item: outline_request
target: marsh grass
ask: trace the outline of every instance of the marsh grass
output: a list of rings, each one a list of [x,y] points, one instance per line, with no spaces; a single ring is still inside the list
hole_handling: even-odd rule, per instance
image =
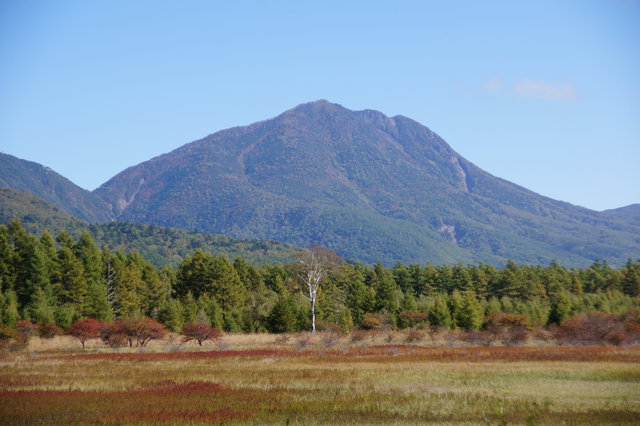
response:
[[[269,423],[274,424],[426,424],[506,424],[636,424],[640,416],[640,347],[448,347],[445,336],[435,336],[445,344],[429,347],[407,343],[407,334],[393,334],[389,345],[387,332],[371,333],[353,343],[351,336],[299,334],[286,339],[272,335],[229,335],[222,337],[227,349],[220,350],[215,343],[204,346],[181,345],[179,351],[170,350],[176,343],[156,342],[140,353],[134,347],[115,350],[95,346],[83,351],[76,342],[60,337],[48,342],[36,342],[26,351],[9,355],[0,361],[0,424],[72,423],[139,424],[235,424]],[[435,341],[431,334],[417,340],[423,344]],[[308,341],[303,349],[296,348],[300,340]]]

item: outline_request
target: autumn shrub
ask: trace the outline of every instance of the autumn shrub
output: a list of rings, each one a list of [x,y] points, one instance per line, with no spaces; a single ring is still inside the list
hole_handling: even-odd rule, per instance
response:
[[[27,346],[29,341],[32,336],[36,335],[39,325],[35,324],[28,320],[21,320],[16,323],[15,327],[16,333],[16,338],[12,349],[22,349]]]
[[[345,334],[345,331],[343,327],[342,327],[338,324],[330,322],[323,321],[319,321],[316,327],[318,331],[323,332],[333,333],[337,335],[340,335]]]
[[[50,322],[39,327],[38,332],[39,337],[46,339],[51,339],[55,337],[64,333],[64,331],[54,323]]]
[[[352,329],[350,333],[350,337],[352,342],[356,343],[365,341],[368,337],[369,338],[371,333],[365,330],[359,329]]]
[[[0,326],[0,350],[8,349],[17,337],[17,333],[14,329],[4,326]]]
[[[196,341],[200,347],[203,342],[208,340],[212,341],[217,339],[221,337],[221,333],[217,330],[205,324],[199,323],[188,323],[183,326],[180,334],[183,336],[182,340],[184,344],[191,341]]]
[[[405,342],[408,343],[413,343],[423,341],[426,336],[426,332],[423,330],[415,328],[411,328],[407,333],[406,335]]]
[[[401,328],[409,328],[420,327],[425,326],[428,322],[429,318],[427,314],[421,312],[413,311],[404,311],[399,314],[398,319],[398,326]]]
[[[133,347],[135,342],[135,346],[145,347],[151,340],[161,340],[166,336],[167,332],[165,326],[150,318],[142,317],[140,318],[121,318],[116,321],[104,324],[101,329],[100,336],[104,342],[113,348],[128,346]]]
[[[114,322],[104,323],[100,331],[100,336],[103,342],[112,348],[118,348],[123,347],[133,343],[126,334],[122,325],[121,321],[112,321]]]
[[[499,312],[488,315],[484,318],[483,329],[487,339],[500,341],[505,344],[510,345],[515,345],[522,344],[530,338],[533,328],[530,316],[526,314],[514,314]]]
[[[569,318],[562,322],[559,327],[552,328],[551,331],[555,339],[561,342],[579,345],[611,344],[615,345],[630,344],[640,341],[640,321],[634,318],[634,313],[630,312],[622,315],[616,315],[608,313],[598,312],[590,312],[577,315]]]
[[[363,315],[361,323],[361,328],[365,330],[380,330],[383,326],[383,320],[380,314],[368,313]]]
[[[103,324],[99,321],[92,318],[87,318],[82,320],[78,321],[71,325],[67,332],[70,335],[76,338],[82,345],[83,349],[85,348],[85,344],[88,340],[100,337]]]

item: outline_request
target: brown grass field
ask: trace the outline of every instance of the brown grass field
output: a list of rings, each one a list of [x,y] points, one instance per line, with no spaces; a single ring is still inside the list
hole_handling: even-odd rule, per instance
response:
[[[313,337],[303,334],[286,336],[264,335],[226,335],[220,341],[203,346],[181,345],[176,337],[141,348],[109,349],[94,341],[83,351],[77,342],[66,336],[48,340],[33,339],[26,350],[5,354],[0,360],[0,424],[235,424],[576,424],[640,424],[640,347],[592,346],[452,347],[433,341],[406,344],[400,335],[371,335],[359,340],[321,333]]]

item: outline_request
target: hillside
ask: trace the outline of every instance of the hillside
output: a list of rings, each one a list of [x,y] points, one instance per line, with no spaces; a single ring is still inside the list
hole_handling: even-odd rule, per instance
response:
[[[7,154],[0,153],[0,186],[31,193],[54,205],[77,218],[90,222],[105,222],[115,218],[111,211],[111,207],[101,199],[91,192],[83,189],[49,168],[34,162],[23,160]]]
[[[279,240],[301,245],[316,242],[335,250],[342,256],[366,261],[440,263],[481,261],[500,264],[510,258],[519,262],[544,263],[554,259],[569,265],[585,265],[600,257],[617,265],[640,253],[640,225],[615,217],[547,198],[485,172],[458,154],[443,140],[428,128],[404,116],[388,117],[377,111],[352,111],[326,101],[318,101],[298,106],[272,119],[241,127],[221,131],[123,171],[94,192],[110,204],[117,219],[226,234],[238,238]]]
[[[113,250],[138,251],[147,259],[157,266],[176,265],[187,255],[192,254],[196,249],[200,248],[215,255],[225,255],[232,259],[238,256],[244,257],[248,262],[256,264],[267,263],[286,263],[292,261],[291,254],[301,248],[284,243],[269,241],[247,241],[235,239],[222,235],[204,234],[178,229],[149,225],[118,222],[99,224],[92,224],[79,220],[60,210],[55,206],[31,194],[6,188],[0,188],[0,224],[7,224],[14,219],[20,219],[25,229],[30,233],[41,234],[45,229],[55,235],[64,230],[76,237],[84,230],[89,230],[99,246]]]

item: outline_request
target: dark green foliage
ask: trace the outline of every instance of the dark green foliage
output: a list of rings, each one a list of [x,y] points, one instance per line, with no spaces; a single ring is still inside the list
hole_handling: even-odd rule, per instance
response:
[[[476,297],[475,293],[471,291],[465,293],[460,307],[455,316],[456,320],[456,325],[461,328],[467,330],[477,330],[481,327],[484,316],[482,308]]]
[[[291,254],[301,249],[290,244],[272,241],[260,241],[240,240],[221,235],[205,234],[180,229],[120,222],[112,222],[90,225],[59,210],[54,206],[31,194],[6,188],[0,188],[0,224],[8,224],[17,217],[28,232],[39,234],[46,230],[56,234],[65,231],[76,237],[87,234],[98,246],[127,252],[138,251],[149,261],[156,266],[175,266],[187,255],[191,254],[198,248],[218,256],[224,255],[234,258],[240,256],[252,264],[275,263],[286,263],[292,261]],[[3,232],[0,230],[0,259],[3,255]],[[89,241],[79,242],[83,252]],[[77,253],[84,261],[89,260],[90,256]],[[0,279],[4,279],[5,272],[0,269]]]
[[[298,319],[296,315],[296,310],[294,306],[294,302],[291,296],[284,294],[279,297],[278,300],[269,314],[266,320],[267,329],[273,333],[279,333],[295,331]]]
[[[55,240],[47,232],[38,238],[26,232],[19,222],[15,221],[9,227],[0,226],[0,272],[4,275],[0,301],[0,324],[12,326],[22,319],[44,324],[55,322],[62,329],[87,317],[103,321],[149,316],[160,321],[173,331],[179,331],[184,323],[198,323],[232,332],[253,332],[270,330],[279,332],[307,330],[310,326],[311,305],[303,296],[298,278],[300,264],[254,266],[241,257],[232,262],[225,257],[198,250],[183,260],[175,271],[172,267],[156,268],[140,253],[99,249],[88,234],[76,237],[62,231]],[[360,264],[338,263],[329,268],[319,288],[316,309],[319,323],[323,328],[348,330],[352,325],[363,328],[455,327],[466,330],[478,330],[485,315],[507,314],[526,316],[535,327],[553,323],[562,324],[566,319],[581,313],[601,312],[618,316],[640,306],[640,299],[636,295],[639,261],[628,260],[624,267],[617,269],[600,260],[585,269],[567,269],[552,261],[548,266],[519,265],[510,261],[503,270],[487,265],[405,265],[398,263],[391,269],[379,262],[372,267]]]
[[[451,312],[447,303],[446,297],[443,295],[439,295],[436,299],[434,305],[432,309],[429,313],[429,321],[431,325],[439,327],[448,328],[452,326],[452,321]]]
[[[573,305],[567,292],[561,292],[555,295],[551,301],[551,308],[549,316],[549,323],[554,323],[559,324],[571,315],[573,309]]]

